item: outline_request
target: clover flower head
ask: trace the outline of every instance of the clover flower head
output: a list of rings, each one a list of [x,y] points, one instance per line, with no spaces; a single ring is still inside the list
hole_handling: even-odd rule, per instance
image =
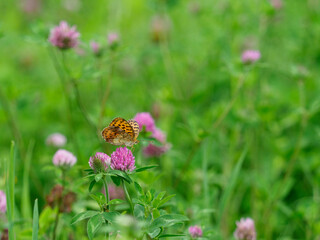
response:
[[[49,135],[46,140],[46,144],[49,146],[59,147],[63,147],[66,144],[67,140],[65,136],[63,134],[59,133],[54,133],[50,135]]]
[[[95,155],[90,157],[89,162],[90,167],[96,172],[103,172],[107,170],[110,165],[111,161],[111,158],[106,154],[101,152],[97,152]]]
[[[193,239],[194,238],[202,237],[203,233],[201,228],[199,226],[195,225],[196,226],[190,226],[188,230],[189,230],[189,233]]]
[[[135,168],[135,158],[130,150],[125,147],[118,147],[111,155],[111,166],[110,164],[111,169],[125,171],[133,171]]]
[[[115,46],[119,41],[119,35],[117,33],[113,32],[109,33],[107,37],[107,41],[109,46]]]
[[[54,154],[53,159],[53,163],[55,166],[70,167],[74,165],[76,163],[77,159],[72,153],[68,151],[63,149],[60,149]]]
[[[255,225],[253,219],[249,218],[241,218],[241,220],[236,222],[237,227],[235,232],[234,233],[235,238],[238,240],[256,240],[256,234]]]
[[[150,113],[146,112],[140,112],[142,113],[137,113],[134,118],[134,120],[138,122],[140,129],[141,132],[144,126],[146,130],[147,131],[152,132],[156,129],[154,119],[152,117]]]
[[[283,3],[282,0],[271,0],[271,5],[272,5],[274,9],[279,10],[283,7]]]
[[[161,146],[158,146],[154,144],[150,143],[148,146],[143,149],[143,155],[148,158],[153,157],[159,157],[165,153],[171,148],[171,144],[167,143]]]
[[[170,22],[168,19],[158,15],[157,15],[153,17],[151,23],[151,38],[153,42],[158,43],[163,41],[168,38],[171,26]]]
[[[242,53],[242,62],[245,63],[253,63],[257,61],[261,58],[261,55],[260,51],[256,50],[247,50]]]
[[[73,12],[77,12],[80,8],[82,3],[80,0],[64,0],[62,3],[64,8],[69,11]]]
[[[92,50],[92,52],[96,55],[100,55],[101,51],[101,49],[100,44],[94,41],[92,41],[90,42],[90,46]]]
[[[7,209],[6,196],[6,194],[2,191],[0,189],[0,212],[5,213]]]
[[[157,128],[154,128],[153,132],[152,130],[152,134],[151,137],[155,138],[157,140],[162,143],[165,143],[166,141],[166,136],[164,132]]]
[[[48,40],[50,41],[52,45],[57,47],[61,49],[68,49],[76,47],[79,43],[78,39],[80,35],[81,34],[77,31],[75,26],[70,27],[67,22],[63,21],[61,21],[59,26],[57,26],[52,29],[51,30],[50,35]]]
[[[20,1],[21,6],[21,10],[27,14],[32,15],[39,13],[39,12],[41,9],[41,1],[39,0],[23,0],[25,1]]]

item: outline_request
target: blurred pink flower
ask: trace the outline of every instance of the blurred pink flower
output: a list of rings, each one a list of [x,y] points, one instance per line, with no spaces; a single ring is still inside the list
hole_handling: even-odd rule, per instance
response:
[[[113,47],[112,46],[118,45],[117,44],[119,41],[119,35],[117,33],[113,32],[109,33],[107,37],[107,41],[109,45],[109,46]]]
[[[189,229],[188,228],[190,234],[192,238],[195,238],[202,237],[203,233],[201,228],[200,227],[195,225],[196,226],[190,226]]]
[[[157,128],[154,128],[153,132],[152,130],[152,134],[151,137],[155,138],[157,140],[162,143],[165,143],[166,139],[166,136],[164,132]]]
[[[106,154],[101,152],[97,152],[95,155],[90,157],[89,162],[89,166],[96,172],[103,172],[107,170],[110,165],[111,161],[111,158]]]
[[[188,7],[190,12],[193,14],[198,14],[201,10],[201,9],[200,5],[198,1],[192,1],[194,2],[190,2]]]
[[[140,129],[140,131],[142,131],[144,126],[146,131],[153,132],[155,129],[155,124],[154,120],[151,115],[150,113],[146,112],[140,112],[142,113],[137,113],[134,118],[134,120],[138,122]]]
[[[7,209],[6,198],[6,194],[2,191],[0,189],[0,212],[5,213]]]
[[[80,33],[76,31],[76,27],[74,26],[70,27],[67,22],[63,21],[61,21],[59,26],[54,27],[51,31],[50,33],[49,40],[53,46],[55,46],[61,49],[68,49],[76,47],[79,44],[78,39],[80,35]]]
[[[91,41],[90,45],[93,53],[98,56],[98,54],[99,56],[101,52],[101,48],[99,44],[100,43],[94,42],[96,41]]]
[[[84,49],[78,45],[78,46],[75,47],[74,50],[77,55],[81,56],[85,56],[86,54],[86,53],[85,49]]]
[[[156,103],[154,103],[152,107],[152,117],[153,115],[155,119],[158,119],[160,116],[161,112],[161,108],[160,104]]]
[[[46,144],[49,146],[59,147],[63,147],[66,144],[67,140],[65,136],[63,134],[59,133],[54,133],[50,135],[49,135],[46,140]]]
[[[41,7],[41,3],[40,0],[21,0],[21,8],[25,13],[30,14],[34,14],[39,12]]]
[[[235,238],[238,240],[256,240],[256,233],[254,221],[250,218],[241,218],[241,220],[236,222],[237,227],[235,232],[234,233]]]
[[[125,147],[118,147],[111,155],[111,166],[110,164],[111,169],[125,171],[133,171],[135,168],[135,158],[130,150]]]
[[[282,8],[283,7],[283,3],[282,0],[271,0],[271,4],[273,7],[273,8],[278,10]]]
[[[125,195],[124,191],[122,187],[119,187],[113,184],[108,184],[108,191],[110,200],[117,199],[123,199],[123,200],[125,199]],[[102,192],[104,194],[105,194],[105,190],[103,187]]]
[[[78,11],[81,7],[81,1],[79,0],[63,0],[62,3],[63,6],[66,10],[74,12]]]
[[[158,43],[163,41],[167,39],[168,38],[171,26],[169,19],[162,16],[157,15],[153,17],[151,21],[151,38],[153,42]]]
[[[170,143],[169,145],[168,143],[161,146],[157,146],[151,143],[148,146],[143,149],[143,155],[146,157],[159,157],[163,154],[167,152],[171,147]]]
[[[260,59],[261,58],[261,54],[260,51],[256,50],[247,50],[242,53],[242,62],[245,63],[253,63]]]
[[[63,166],[70,167],[74,165],[76,163],[77,159],[72,153],[68,151],[63,149],[60,149],[54,154],[53,159],[53,164],[56,166]]]

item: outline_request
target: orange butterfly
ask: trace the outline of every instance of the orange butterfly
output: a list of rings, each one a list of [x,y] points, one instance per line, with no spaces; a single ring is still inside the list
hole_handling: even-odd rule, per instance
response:
[[[107,142],[114,145],[124,145],[128,147],[131,147],[139,142],[137,138],[139,134],[139,127],[138,123],[134,120],[131,120],[127,121],[121,117],[117,117],[110,123],[108,127],[104,128],[102,132],[102,136],[105,140]]]

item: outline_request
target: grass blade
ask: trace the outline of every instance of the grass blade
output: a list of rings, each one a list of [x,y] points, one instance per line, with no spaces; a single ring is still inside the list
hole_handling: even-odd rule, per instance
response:
[[[13,140],[11,143],[10,158],[7,165],[6,187],[7,209],[7,214],[9,226],[8,225],[9,240],[14,240],[14,231],[13,227],[14,223],[14,186],[15,172],[14,168],[15,162],[15,144]]]
[[[32,240],[38,240],[39,221],[38,203],[38,199],[36,199],[34,204],[33,217],[33,227],[32,236]]]
[[[223,214],[226,207],[228,203],[229,202],[235,187],[236,183],[237,180],[243,163],[248,151],[248,144],[245,149],[243,151],[231,175],[229,182],[229,184],[223,194],[219,204],[218,213],[218,223],[220,224],[223,217]]]
[[[30,190],[29,179],[30,170],[32,155],[35,143],[33,139],[32,139],[29,144],[27,151],[26,157],[24,163],[23,179],[22,194],[22,199],[24,199],[25,200],[21,201],[21,211],[23,218],[27,219],[31,219],[31,209],[30,194]]]

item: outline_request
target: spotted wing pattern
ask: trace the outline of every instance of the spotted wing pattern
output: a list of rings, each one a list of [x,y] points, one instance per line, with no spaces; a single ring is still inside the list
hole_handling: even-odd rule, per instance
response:
[[[130,147],[131,147],[138,142],[136,139],[137,135],[135,134],[137,130],[137,124],[134,120],[127,121],[124,119],[120,117],[116,118],[110,123],[108,127],[104,128],[102,132],[102,136],[105,140],[107,142],[114,145],[124,145]],[[139,125],[138,127],[138,133],[139,135]]]
[[[120,145],[132,146],[134,143],[131,136],[123,130],[121,128],[113,126],[109,126],[102,131],[102,135],[106,142],[110,143],[111,144],[119,146]]]
[[[115,118],[112,122],[111,122],[109,126],[114,126],[118,127],[123,130],[127,133],[134,138],[134,131],[131,125],[124,119],[120,117]]]
[[[134,139],[136,140],[139,135],[140,130],[139,125],[135,120],[132,119],[127,122],[132,126],[132,127],[134,131]]]

